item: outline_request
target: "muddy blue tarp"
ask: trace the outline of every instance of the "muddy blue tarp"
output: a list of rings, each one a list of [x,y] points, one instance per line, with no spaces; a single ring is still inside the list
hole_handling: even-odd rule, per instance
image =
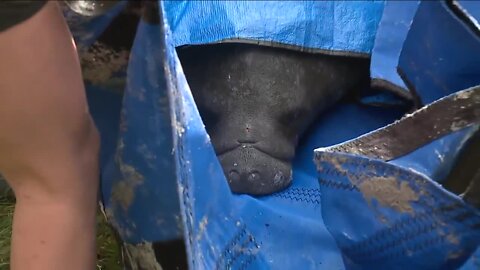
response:
[[[477,21],[480,5],[465,1],[440,1],[302,2],[284,12],[274,8],[279,2],[244,4],[189,1],[161,2],[159,25],[140,21],[128,66],[125,93],[122,100],[110,90],[88,84],[91,109],[102,133],[103,150],[102,199],[110,220],[128,246],[147,252],[150,243],[181,238],[185,240],[190,269],[479,269],[480,212],[440,185],[445,178],[464,143],[479,127],[479,89],[474,87],[480,85],[480,41]],[[233,39],[263,42],[271,42],[271,46],[293,45],[292,49],[311,48],[371,55],[372,85],[383,85],[386,92],[424,107],[397,122],[407,112],[393,107],[360,106],[354,103],[341,103],[320,117],[298,147],[293,167],[293,184],[286,191],[259,198],[231,193],[202,122],[175,51],[177,45],[229,41]],[[460,113],[473,108],[473,120],[439,118],[428,114],[443,104],[452,104]],[[424,141],[414,136],[424,128],[414,124],[425,119],[437,121]],[[412,138],[408,147],[398,149],[395,138]],[[288,25],[289,20],[300,14],[304,20]],[[358,23],[356,35],[351,35],[353,22]],[[272,7],[273,14],[256,8]],[[347,20],[339,15],[357,15]],[[310,9],[302,9],[301,5],[310,5]],[[120,120],[114,111],[121,112]],[[265,26],[260,25],[266,16]]]
[[[354,53],[370,54],[372,48],[377,27],[382,14],[384,4],[383,0],[373,1],[222,1],[218,2],[206,1],[164,1],[165,12],[172,34],[174,46],[235,41],[269,44],[297,47],[308,51],[323,51],[349,54]]]

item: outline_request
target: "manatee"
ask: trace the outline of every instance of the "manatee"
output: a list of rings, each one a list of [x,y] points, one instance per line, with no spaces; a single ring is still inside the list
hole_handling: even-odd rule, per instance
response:
[[[232,192],[241,194],[264,195],[280,191],[289,186],[292,180],[292,162],[299,139],[319,114],[335,104],[343,97],[368,83],[369,79],[369,62],[367,58],[308,53],[288,49],[241,43],[223,43],[180,47],[176,49],[196,103],[210,137],[218,158],[222,166]]]

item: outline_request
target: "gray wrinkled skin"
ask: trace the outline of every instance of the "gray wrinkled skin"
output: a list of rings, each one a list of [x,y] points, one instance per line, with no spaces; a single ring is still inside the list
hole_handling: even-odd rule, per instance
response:
[[[190,87],[232,191],[236,193],[263,195],[280,191],[290,185],[292,179],[291,164],[299,137],[319,114],[333,105],[353,89],[361,88],[368,80],[369,59],[304,53],[290,50],[253,45],[231,44],[224,44],[182,47],[177,50]]]

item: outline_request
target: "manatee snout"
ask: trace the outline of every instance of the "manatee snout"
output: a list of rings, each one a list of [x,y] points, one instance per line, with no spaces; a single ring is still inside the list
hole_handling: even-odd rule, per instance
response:
[[[292,183],[292,170],[291,163],[295,155],[295,138],[286,133],[283,125],[279,125],[277,120],[262,110],[251,108],[252,115],[257,115],[257,117],[241,117],[242,112],[232,113],[230,117],[224,115],[219,117],[220,121],[214,129],[209,129],[212,142],[232,192],[237,193],[244,193],[254,195],[262,195],[274,193],[283,190]]]
[[[267,195],[283,190],[292,183],[292,163],[299,138],[320,113],[333,105],[349,92],[351,88],[358,87],[362,80],[368,81],[369,59],[356,59],[352,57],[340,57],[308,53],[256,45],[227,43],[179,48],[177,51],[197,106],[207,129],[231,190],[235,193],[255,195]]]
[[[236,148],[218,156],[221,163],[232,192],[239,193],[245,193],[255,195],[269,194],[283,189],[289,186],[292,180],[291,173],[291,162],[285,161],[273,157],[268,153],[263,152],[255,148],[254,144],[242,144]]]

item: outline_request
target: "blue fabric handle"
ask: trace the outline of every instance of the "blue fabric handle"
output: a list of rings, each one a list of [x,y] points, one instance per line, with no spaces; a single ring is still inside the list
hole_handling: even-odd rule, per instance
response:
[[[347,154],[325,152],[317,149],[316,157],[322,196],[322,212],[328,228],[335,238],[344,256],[347,268],[372,269],[455,269],[463,265],[480,244],[480,212],[426,177],[411,171],[384,162]]]

